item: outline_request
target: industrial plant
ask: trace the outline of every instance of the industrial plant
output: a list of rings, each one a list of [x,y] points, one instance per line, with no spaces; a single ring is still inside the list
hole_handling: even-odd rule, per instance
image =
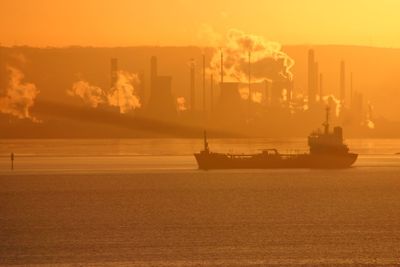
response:
[[[22,111],[9,110],[0,116],[1,122],[14,132],[39,136],[48,133],[56,137],[85,136],[99,135],[107,137],[118,136],[126,137],[167,136],[191,137],[200,136],[203,129],[207,129],[214,136],[254,136],[259,137],[290,136],[302,136],[319,123],[326,107],[330,107],[333,112],[333,123],[344,126],[350,134],[364,134],[372,131],[376,128],[372,105],[365,101],[359,86],[355,87],[355,76],[352,71],[348,71],[345,60],[338,61],[336,74],[329,76],[321,71],[323,65],[318,61],[318,53],[313,49],[309,49],[306,56],[305,80],[307,87],[302,87],[296,82],[300,77],[292,74],[291,68],[295,63],[285,54],[262,54],[258,51],[241,51],[241,57],[229,50],[210,49],[186,59],[186,63],[179,66],[182,70],[177,76],[170,73],[171,63],[164,63],[165,55],[143,57],[139,66],[134,72],[130,66],[132,59],[115,56],[108,57],[108,64],[96,65],[109,75],[101,75],[103,82],[99,84],[86,77],[74,81],[71,88],[66,89],[65,101],[72,104],[57,104],[42,99],[40,89],[27,84],[36,90],[34,96],[40,98],[36,102],[33,98]],[[338,80],[339,89],[329,87],[323,81],[327,78]],[[81,130],[69,134],[59,129],[66,125]],[[53,111],[49,114],[45,111],[51,107]],[[23,102],[10,108],[23,106]],[[92,130],[85,131],[89,124]]]

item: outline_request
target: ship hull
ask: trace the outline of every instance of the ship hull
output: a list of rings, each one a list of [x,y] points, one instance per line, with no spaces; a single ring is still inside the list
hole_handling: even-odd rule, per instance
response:
[[[309,154],[289,155],[263,156],[262,154],[250,156],[235,156],[218,153],[196,153],[194,155],[198,164],[199,169],[207,170],[218,169],[285,169],[296,168],[319,169],[333,169],[348,168],[352,166],[357,159],[358,155],[353,153],[341,154],[321,154],[315,155]]]

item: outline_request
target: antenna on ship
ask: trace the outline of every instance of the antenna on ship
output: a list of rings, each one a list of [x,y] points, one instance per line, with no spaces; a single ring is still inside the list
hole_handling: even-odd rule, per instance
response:
[[[325,128],[325,134],[328,134],[329,132],[329,122],[330,112],[330,108],[328,105],[326,108],[326,120],[323,125]]]
[[[204,150],[207,154],[209,151],[209,147],[207,139],[207,132],[208,131],[204,130]]]

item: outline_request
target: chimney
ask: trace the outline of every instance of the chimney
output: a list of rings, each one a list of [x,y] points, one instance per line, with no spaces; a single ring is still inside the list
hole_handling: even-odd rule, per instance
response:
[[[210,81],[210,110],[213,111],[214,107],[214,81],[213,74],[211,74]]]
[[[314,107],[316,98],[317,91],[316,76],[316,69],[317,65],[315,61],[315,57],[313,48],[308,51],[308,99],[310,108]]]
[[[221,84],[225,83],[224,82],[224,58],[222,50],[221,51],[221,63],[220,61],[221,69]]]
[[[251,81],[251,53],[249,50],[248,59],[248,84],[249,96],[249,100],[248,98],[250,105],[252,102],[252,98]]]
[[[110,89],[114,88],[117,82],[118,76],[118,59],[116,58],[111,58],[111,63],[110,84]]]
[[[195,66],[194,59],[191,59],[190,64],[190,108],[193,113],[195,109]]]
[[[341,62],[340,71],[340,99],[343,104],[345,101],[345,96],[346,98],[345,91],[345,61],[342,60]]]
[[[353,101],[353,72],[351,72],[350,77],[350,104],[352,107]]]
[[[267,80],[265,80],[265,103],[266,105],[270,105],[270,82]]]
[[[320,102],[322,102],[323,98],[322,100],[323,96],[323,75],[324,74],[320,73],[319,80],[319,88]]]
[[[153,92],[155,88],[156,80],[156,79],[158,75],[157,57],[153,56],[151,58],[150,76],[150,82],[151,92]]]
[[[206,112],[206,57],[204,53],[203,55],[203,59],[202,57],[203,61],[203,111],[205,115]]]

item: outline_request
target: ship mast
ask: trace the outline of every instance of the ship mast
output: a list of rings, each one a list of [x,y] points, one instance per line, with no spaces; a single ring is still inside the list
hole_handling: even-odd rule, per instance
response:
[[[330,111],[330,107],[328,107],[330,106],[326,107],[326,120],[323,124],[325,131],[324,129],[325,134],[329,134],[329,121]]]
[[[209,147],[207,139],[207,133],[205,129],[204,131],[204,150],[207,154],[209,151]]]

